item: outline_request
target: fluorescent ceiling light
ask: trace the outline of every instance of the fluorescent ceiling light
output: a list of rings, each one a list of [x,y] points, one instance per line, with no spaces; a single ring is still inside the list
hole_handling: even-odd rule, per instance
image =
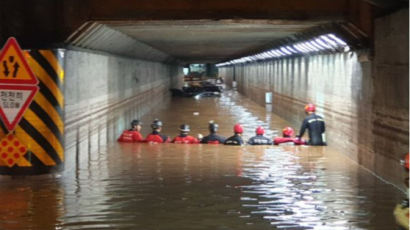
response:
[[[221,63],[216,64],[217,68],[218,67],[229,65],[255,61],[268,59],[273,58],[278,58],[295,54],[301,53],[305,53],[316,52],[324,50],[329,50],[333,51],[342,50],[346,52],[350,51],[350,48],[345,41],[335,35],[330,33],[330,34],[321,35],[308,40],[285,46],[283,46],[253,55],[247,56]]]

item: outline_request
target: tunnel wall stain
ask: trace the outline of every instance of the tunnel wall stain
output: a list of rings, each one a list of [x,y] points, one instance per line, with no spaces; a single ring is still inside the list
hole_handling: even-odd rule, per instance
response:
[[[327,136],[329,145],[336,148],[370,170],[404,189],[403,180],[406,174],[400,164],[400,160],[408,150],[408,84],[408,9],[376,21],[375,60],[369,60],[370,54],[366,51],[357,51],[353,52],[292,58],[233,66],[219,69],[220,74],[229,85],[236,78],[238,91],[252,99],[260,104],[264,104],[265,98],[265,92],[273,92],[273,112],[287,119],[298,131],[304,117],[303,106],[310,102],[317,104],[317,113],[324,116],[327,127]],[[407,33],[403,32],[401,28],[407,28]],[[404,44],[399,46],[395,44]],[[275,127],[279,129],[284,127]]]
[[[408,175],[401,167],[397,165],[399,159],[403,159],[405,153],[409,152],[409,43],[409,13],[408,8],[375,20],[375,51],[373,74],[374,96],[372,99],[373,110],[371,119],[373,124],[371,131],[374,136],[374,139],[372,147],[377,153],[371,158],[363,154],[359,162],[367,162],[369,158],[371,159],[370,168],[377,172],[386,172],[382,175],[389,179],[402,176],[401,183]]]
[[[66,124],[65,149],[67,158],[65,172],[69,173],[84,166],[94,159],[99,157],[98,153],[110,142],[115,141],[124,129],[128,129],[132,120],[140,118],[168,101],[170,88],[179,83],[183,76],[182,68],[159,63],[126,58],[117,56],[69,50],[66,54],[66,101],[65,124]]]

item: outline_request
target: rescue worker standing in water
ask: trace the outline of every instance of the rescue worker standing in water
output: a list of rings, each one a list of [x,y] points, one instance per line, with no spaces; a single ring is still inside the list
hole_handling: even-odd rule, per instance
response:
[[[127,130],[124,130],[120,137],[119,137],[117,141],[120,142],[142,142],[144,141],[142,136],[140,132],[142,123],[138,120],[133,120],[131,123],[131,129]]]
[[[226,138],[218,135],[215,133],[217,132],[219,127],[218,124],[214,123],[214,121],[210,121],[208,126],[210,134],[209,135],[204,137],[201,139],[201,143],[208,144],[222,144],[225,142]]]
[[[151,125],[151,127],[153,130],[153,132],[147,136],[145,141],[151,143],[168,143],[171,141],[169,137],[160,133],[162,129],[162,123],[160,120],[156,119],[155,119]]]
[[[190,129],[189,125],[185,124],[184,124],[179,127],[180,132],[180,135],[176,137],[172,140],[172,143],[179,144],[198,144],[199,142],[199,140],[194,137],[188,135]]]
[[[253,137],[248,140],[248,144],[251,145],[272,145],[272,140],[264,136],[265,131],[263,127],[259,126],[258,126],[255,131],[256,132],[256,136]]]
[[[311,104],[307,104],[305,107],[305,111],[307,115],[302,124],[298,138],[299,139],[303,137],[303,135],[307,128],[309,137],[308,145],[319,146],[321,146],[326,145],[325,130],[325,123],[322,117],[318,115],[315,114],[315,109],[316,111],[315,105]]]
[[[243,145],[244,143],[241,136],[243,132],[243,129],[241,125],[240,124],[236,124],[234,127],[234,135],[228,138],[224,143],[226,145]]]

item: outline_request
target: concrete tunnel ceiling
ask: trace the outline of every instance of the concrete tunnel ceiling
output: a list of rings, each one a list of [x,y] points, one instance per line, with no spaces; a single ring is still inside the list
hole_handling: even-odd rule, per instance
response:
[[[193,63],[217,63],[229,59],[259,51],[267,47],[274,42],[329,23],[329,21],[322,20],[308,21],[276,20],[264,20],[227,19],[223,20],[178,20],[174,21],[168,20],[142,21],[119,21],[87,22],[65,41],[72,46],[96,50],[148,60],[166,62],[177,62],[182,64]]]
[[[324,21],[306,21],[262,20],[190,20],[186,21],[150,21],[128,22],[105,22],[106,25],[156,49],[169,55],[179,60],[184,63],[217,63],[223,60],[247,54],[260,49],[273,42],[310,29],[319,25],[327,23]]]

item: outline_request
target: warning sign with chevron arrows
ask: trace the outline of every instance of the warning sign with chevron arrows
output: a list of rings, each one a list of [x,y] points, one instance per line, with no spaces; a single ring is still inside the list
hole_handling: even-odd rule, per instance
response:
[[[0,54],[0,83],[7,84],[29,84],[34,85],[39,83],[37,79],[30,68],[15,38],[12,37],[8,39],[2,50]]]
[[[16,125],[18,124],[24,113],[29,106],[39,89],[37,85],[38,81],[29,66],[15,38],[11,37],[6,43],[0,54],[0,116],[4,124],[9,131],[13,131]]]

